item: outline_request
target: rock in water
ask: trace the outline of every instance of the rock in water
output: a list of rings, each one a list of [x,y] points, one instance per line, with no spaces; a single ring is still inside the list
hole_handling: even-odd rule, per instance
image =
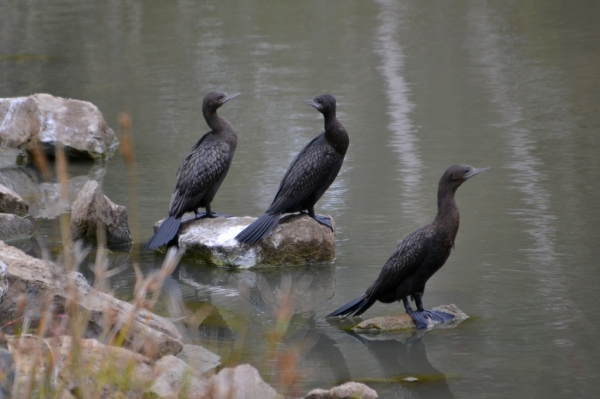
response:
[[[186,248],[186,256],[212,265],[248,268],[259,265],[272,265],[320,263],[333,261],[335,253],[335,236],[329,227],[321,225],[307,215],[290,215],[282,218],[271,234],[255,244],[240,244],[234,237],[257,218],[250,217],[208,218],[197,220],[191,215],[185,218],[179,231],[179,245]],[[161,221],[155,225],[155,229],[160,225]]]
[[[315,389],[309,392],[305,397],[305,399],[344,399],[348,398],[367,399],[378,399],[378,395],[376,391],[364,384],[355,382],[348,382],[344,384],[333,388],[329,390],[319,389]]]
[[[33,225],[31,221],[27,219],[14,215],[10,214],[0,213],[0,240],[8,241],[13,240],[30,237],[33,231]]]
[[[354,331],[358,333],[365,332],[370,333],[389,332],[408,329],[416,329],[416,326],[412,318],[407,313],[403,313],[396,316],[383,316],[371,318],[360,323],[354,327]],[[454,320],[451,323],[435,324],[432,320],[428,328],[443,327],[453,327],[469,317],[453,304],[449,305],[442,305],[434,308],[431,310],[444,312],[453,316]]]
[[[29,97],[9,98],[0,99],[0,144],[12,148],[23,148],[27,150],[33,150],[38,144],[49,156],[54,156],[54,149],[57,144],[62,144],[65,148],[68,155],[77,158],[82,157],[94,159],[101,159],[110,157],[115,151],[118,145],[118,141],[112,129],[108,127],[101,113],[96,106],[88,102],[57,97],[47,94],[36,94]]]
[[[131,235],[127,223],[127,212],[126,208],[115,204],[104,195],[102,193],[98,182],[90,180],[85,184],[72,205],[71,216],[70,235],[73,242],[82,238],[93,245],[97,245],[97,227],[99,222],[103,223],[106,229],[106,244],[110,246],[130,243],[131,239]]]
[[[0,213],[14,214],[19,216],[23,216],[27,215],[29,206],[18,194],[4,185],[0,184]]]

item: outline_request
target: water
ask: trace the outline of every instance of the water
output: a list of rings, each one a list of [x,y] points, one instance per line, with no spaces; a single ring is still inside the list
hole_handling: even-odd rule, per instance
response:
[[[600,325],[599,212],[600,82],[600,4],[592,0],[569,4],[560,1],[462,2],[329,1],[282,2],[252,1],[107,2],[33,1],[21,2],[0,1],[0,97],[10,97],[42,92],[90,101],[99,107],[111,127],[118,128],[117,113],[126,111],[133,119],[138,178],[133,182],[119,155],[102,165],[73,165],[73,175],[100,175],[106,196],[137,211],[131,223],[140,244],[150,239],[153,222],[165,216],[177,168],[195,141],[208,130],[200,113],[202,98],[211,89],[243,93],[220,110],[239,132],[238,148],[230,171],[213,204],[214,211],[256,216],[267,208],[293,155],[322,129],[322,116],[300,101],[328,91],[338,100],[338,116],[350,134],[351,145],[339,177],[317,205],[317,212],[333,215],[337,224],[337,257],[333,265],[238,272],[185,263],[174,273],[189,309],[210,309],[210,323],[202,324],[191,338],[222,354],[224,359],[252,362],[260,367],[264,377],[277,385],[277,366],[265,353],[265,334],[273,330],[282,292],[290,289],[297,294],[292,329],[282,347],[299,349],[299,377],[290,394],[351,379],[365,381],[385,398],[407,396],[424,398],[593,397],[600,387]],[[399,240],[434,217],[437,181],[447,166],[459,162],[493,169],[461,186],[456,197],[462,214],[454,254],[426,286],[425,306],[454,303],[472,317],[453,329],[436,330],[419,337],[366,341],[322,320],[323,315],[359,295],[376,276]],[[122,297],[129,296],[134,279],[131,267],[112,283]],[[39,221],[40,231],[50,243],[57,237],[56,221]],[[402,306],[377,304],[365,316],[401,313]],[[145,271],[160,265],[161,257],[144,252],[139,260]],[[131,262],[128,253],[116,251],[115,262]]]

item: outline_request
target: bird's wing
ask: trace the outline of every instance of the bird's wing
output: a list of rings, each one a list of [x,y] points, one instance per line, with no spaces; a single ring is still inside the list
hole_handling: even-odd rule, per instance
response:
[[[419,268],[427,258],[428,254],[427,245],[427,226],[415,231],[405,238],[399,245],[383,267],[378,278],[367,291],[366,295],[371,298],[377,298],[384,295],[390,295],[405,279],[410,278],[416,274]]]
[[[220,141],[206,140],[207,134],[201,138],[186,157],[179,168],[177,174],[175,188],[172,196],[170,208],[170,214],[176,216],[180,216],[187,212],[195,210],[200,200],[208,189],[226,172],[231,161],[232,156],[232,152],[228,144]]]
[[[286,212],[287,209],[292,209],[304,202],[310,196],[321,190],[326,189],[334,180],[341,167],[341,163],[339,155],[335,153],[335,150],[325,143],[323,133],[307,144],[291,163],[282,180],[278,191],[268,211],[274,214]]]

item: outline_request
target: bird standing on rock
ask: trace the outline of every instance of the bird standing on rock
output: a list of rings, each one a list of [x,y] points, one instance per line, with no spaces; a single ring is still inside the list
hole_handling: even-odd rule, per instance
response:
[[[428,311],[423,308],[422,298],[426,283],[430,277],[442,267],[448,258],[453,247],[459,226],[459,211],[455,201],[455,194],[458,187],[468,179],[478,174],[486,171],[491,168],[476,168],[466,165],[453,165],[448,168],[440,179],[438,189],[438,212],[433,222],[415,231],[402,240],[384,266],[375,282],[367,289],[365,294],[331,313],[326,318],[337,316],[359,316],[372,306],[377,301],[388,303],[402,300],[407,313],[413,318],[418,329],[427,328],[429,319],[442,322],[451,320],[452,316],[444,312]],[[417,311],[413,311],[408,300],[409,295],[413,298],[417,307]]]
[[[176,236],[180,226],[182,216],[187,212],[194,212],[197,219],[206,217],[213,218],[220,215],[211,212],[211,203],[230,167],[237,144],[237,135],[229,121],[217,114],[217,109],[233,98],[237,97],[239,93],[231,95],[221,91],[212,91],[204,97],[202,109],[203,115],[211,130],[207,133],[195,144],[178,169],[175,186],[171,199],[168,216],[163,222],[145,247],[145,249],[154,249],[171,242]],[[198,212],[199,207],[204,207],[207,212]]]
[[[282,214],[307,211],[308,215],[319,223],[327,226],[333,230],[330,218],[315,214],[314,206],[335,179],[342,165],[349,143],[349,138],[344,126],[336,119],[336,101],[334,97],[328,94],[321,94],[303,102],[312,106],[324,115],[325,131],[319,135],[306,145],[291,163],[280,184],[279,189],[272,203],[265,213],[236,236],[236,240],[242,243],[252,244],[269,235],[272,230],[276,227]]]

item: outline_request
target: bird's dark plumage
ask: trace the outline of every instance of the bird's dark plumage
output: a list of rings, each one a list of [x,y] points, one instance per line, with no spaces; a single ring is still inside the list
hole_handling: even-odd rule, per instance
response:
[[[168,216],[146,245],[145,249],[154,249],[169,243],[176,237],[181,221],[181,217],[187,212],[195,212],[197,218],[208,217],[215,217],[211,210],[211,202],[229,170],[237,144],[237,135],[229,121],[217,114],[217,109],[225,103],[240,94],[229,95],[225,92],[213,91],[205,96],[202,109],[204,117],[211,130],[207,133],[195,144],[178,169],[174,191],[171,198],[171,202]],[[205,213],[197,212],[200,207],[207,209]]]
[[[301,151],[291,163],[280,184],[279,189],[272,203],[264,214],[236,236],[237,241],[244,243],[254,243],[267,236],[276,226],[282,214],[289,213],[307,211],[309,215],[318,222],[332,228],[330,218],[314,214],[314,206],[335,179],[342,165],[349,143],[348,134],[336,117],[336,102],[334,97],[328,94],[322,94],[304,102],[314,107],[325,116],[325,131],[315,138],[305,147]]]
[[[447,169],[441,178],[438,187],[438,212],[433,222],[415,231],[401,241],[382,269],[378,278],[367,290],[365,294],[330,314],[326,317],[361,315],[377,301],[388,303],[402,300],[408,313],[412,316],[416,323],[418,328],[424,328],[427,324],[423,316],[436,317],[435,312],[425,311],[422,304],[422,297],[427,280],[444,265],[451,252],[458,229],[460,220],[458,208],[455,201],[455,193],[458,187],[469,178],[489,169],[485,168],[478,169],[467,165],[453,165]],[[409,296],[413,297],[417,306],[417,311],[413,312],[408,301]]]

